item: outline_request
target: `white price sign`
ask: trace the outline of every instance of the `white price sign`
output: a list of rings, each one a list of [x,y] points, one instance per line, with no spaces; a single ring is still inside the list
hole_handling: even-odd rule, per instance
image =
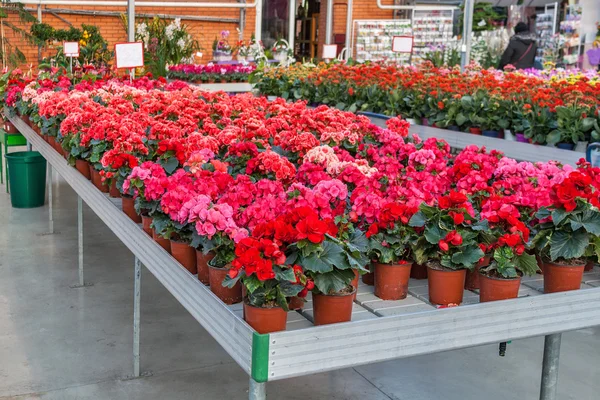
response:
[[[338,46],[335,44],[331,45],[324,45],[323,48],[323,53],[322,58],[325,59],[335,59],[337,56],[337,50]]]
[[[394,36],[392,43],[392,51],[400,53],[412,53],[413,45],[414,40],[412,36]]]
[[[65,56],[70,57],[79,57],[79,43],[77,42],[63,42],[63,51]]]
[[[144,50],[142,42],[132,42],[130,43],[119,43],[115,44],[115,51],[116,67],[119,69],[131,69],[145,66],[144,65]]]

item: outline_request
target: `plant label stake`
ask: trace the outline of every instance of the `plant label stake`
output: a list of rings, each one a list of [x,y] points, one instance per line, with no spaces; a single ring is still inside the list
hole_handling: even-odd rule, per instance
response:
[[[144,48],[142,42],[131,42],[127,43],[119,43],[115,44],[115,53],[116,69],[126,69],[130,70],[130,82],[132,82],[135,74],[135,68],[142,67],[144,66]]]
[[[69,70],[72,75],[73,72],[73,58],[75,57],[79,57],[79,42],[63,42],[63,49],[64,55],[70,59],[70,70]]]

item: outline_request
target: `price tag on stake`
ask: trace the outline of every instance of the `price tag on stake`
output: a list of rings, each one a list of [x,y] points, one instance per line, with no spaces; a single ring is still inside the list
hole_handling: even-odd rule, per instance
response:
[[[77,42],[63,42],[63,52],[66,57],[79,57],[79,43]]]
[[[116,65],[117,69],[133,69],[144,66],[144,59],[143,42],[132,42],[130,43],[119,43],[115,44],[115,57]]]
[[[414,40],[413,36],[394,36],[392,42],[392,51],[399,53],[412,53]]]

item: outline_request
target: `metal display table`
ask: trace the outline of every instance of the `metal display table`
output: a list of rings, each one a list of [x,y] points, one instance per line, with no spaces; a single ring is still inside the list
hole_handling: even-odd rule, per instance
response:
[[[249,92],[252,90],[252,86],[249,82],[229,83],[206,83],[196,84],[188,82],[189,85],[197,87],[203,90],[214,92],[215,91],[223,91],[229,93],[242,93]]]
[[[546,335],[545,341],[540,400],[555,400],[556,396],[561,333],[600,325],[600,270],[585,274],[582,290],[551,294],[541,294],[542,276],[524,279],[517,299],[479,304],[477,292],[466,292],[464,305],[452,308],[437,309],[428,302],[426,281],[411,280],[407,299],[396,301],[384,301],[374,297],[371,287],[361,285],[354,306],[351,322],[315,327],[312,323],[312,302],[308,302],[302,312],[289,312],[287,330],[270,334],[257,334],[241,317],[241,305],[227,306],[155,242],[119,209],[111,199],[96,188],[18,117],[8,117],[30,142],[48,161],[50,178],[54,168],[78,194],[79,286],[85,286],[83,275],[84,268],[82,207],[84,201],[131,251],[136,257],[134,268],[133,364],[135,377],[140,375],[140,291],[141,269],[142,263],[183,306],[216,340],[250,377],[249,400],[262,400],[266,399],[266,382],[388,360]],[[49,184],[49,230],[53,231],[51,178]]]

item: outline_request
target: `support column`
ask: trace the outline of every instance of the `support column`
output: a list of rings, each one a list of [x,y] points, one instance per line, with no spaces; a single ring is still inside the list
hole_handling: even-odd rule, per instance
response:
[[[294,48],[295,40],[296,16],[296,0],[288,0],[288,41],[289,47],[295,54],[295,46]]]
[[[83,204],[82,200],[80,196],[77,197],[78,205],[78,209],[77,213],[78,217],[78,256],[79,278],[79,286],[82,287],[85,285],[84,280],[84,272],[83,267],[84,269],[83,261],[84,263],[83,253],[84,249],[83,242]]]
[[[326,0],[327,2],[326,16],[325,39],[325,44],[331,44],[332,40],[333,30],[333,1],[335,0]]]
[[[474,6],[475,0],[465,0],[464,14],[463,25],[464,26],[463,33],[463,47],[462,52],[461,67],[463,68],[470,63],[470,57],[472,29],[473,20]]]
[[[141,288],[141,261],[135,256],[134,277],[134,304],[133,327],[133,361],[134,377],[140,377],[140,310]]]
[[[557,396],[558,371],[561,340],[561,333],[554,334],[545,336],[544,347],[543,363],[541,381],[540,400],[556,400]]]
[[[257,42],[261,41],[262,39],[262,13],[263,1],[261,0],[256,0],[255,13],[255,38]]]
[[[266,400],[266,383],[259,383],[250,378],[249,387],[249,400]]]
[[[48,193],[49,215],[49,233],[52,234],[54,233],[53,212],[53,169],[52,165],[48,162]]]
[[[352,58],[352,50],[353,52],[352,45],[353,11],[353,0],[347,0],[347,9],[346,28],[346,32],[345,45],[346,49],[345,60]]]

